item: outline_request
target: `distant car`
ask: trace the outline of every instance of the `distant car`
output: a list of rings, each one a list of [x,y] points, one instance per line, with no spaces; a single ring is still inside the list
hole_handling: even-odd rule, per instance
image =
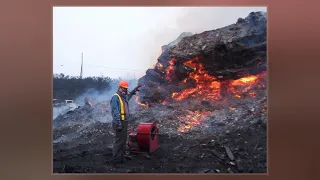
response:
[[[65,100],[65,105],[69,108],[66,109],[68,113],[68,111],[73,111],[78,108],[78,105],[76,103],[75,104],[73,100]]]
[[[73,103],[73,100],[65,100],[65,103],[68,104]]]

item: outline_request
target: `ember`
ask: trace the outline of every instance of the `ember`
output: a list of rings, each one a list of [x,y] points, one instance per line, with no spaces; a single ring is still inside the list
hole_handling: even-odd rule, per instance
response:
[[[177,59],[173,58],[169,61],[169,65],[167,69],[166,70],[166,79],[169,80],[171,79],[170,76],[173,71],[174,71],[174,63],[176,60]]]
[[[253,88],[254,86],[258,84],[260,79],[264,78],[266,74],[265,72],[261,72],[263,73],[254,76],[254,75],[249,76],[241,78],[237,80],[234,80],[230,82],[229,91],[230,92],[237,98],[239,98],[243,97],[244,94],[249,92],[249,96],[251,97],[255,97],[256,93],[254,91],[250,92]],[[261,85],[260,87],[262,87]],[[258,87],[259,89],[259,86]]]
[[[141,103],[139,100],[140,97],[138,96],[136,96],[136,100],[135,98],[137,104],[139,104],[139,105],[144,107],[148,107],[148,104]]]
[[[169,94],[161,104],[166,105],[170,102],[186,100],[189,102],[196,100],[193,102],[199,103],[203,101],[211,101],[216,103],[225,104],[230,98],[241,99],[247,97],[255,98],[257,94],[256,90],[265,86],[263,81],[266,75],[266,71],[262,71],[260,74],[254,75],[250,75],[234,80],[222,79],[221,77],[217,78],[209,74],[201,61],[201,57],[196,57],[190,60],[185,61],[182,65],[188,69],[187,76],[178,85],[182,87],[183,90],[178,92],[169,90]],[[177,131],[182,132],[186,132],[190,130],[195,126],[201,124],[201,121],[213,111],[202,112],[189,109],[186,115],[180,116],[178,117],[185,125],[178,127]],[[166,73],[165,79],[169,82],[176,82],[173,78],[176,70],[175,67],[181,66],[180,62],[176,58],[172,58],[169,62],[169,66],[165,69],[159,62],[154,66],[159,70],[161,70]],[[140,102],[137,97],[136,102],[144,107],[148,107],[147,105]],[[160,84],[156,85],[156,89],[160,89],[165,88]],[[237,109],[234,106],[228,108],[233,111]],[[194,87],[190,87],[191,84]]]
[[[193,72],[188,74],[189,77],[185,79],[181,82],[186,83],[190,80],[194,80],[196,83],[196,87],[192,88],[187,88],[180,92],[173,92],[171,96],[174,99],[179,101],[187,98],[194,97],[198,98],[200,100],[211,100],[215,101],[217,100],[221,100],[221,96],[222,82],[219,81],[214,77],[208,74],[208,73],[204,68],[203,64],[199,60],[201,58],[197,57],[185,62],[183,65],[193,69]],[[249,92],[253,88],[253,86],[257,84],[261,78],[265,76],[265,72],[258,75],[252,75],[228,82],[225,83],[229,84],[227,92],[231,93],[236,98],[241,98],[244,94],[248,92],[250,97],[255,97],[255,92]],[[170,77],[174,67],[173,64],[175,60],[174,58],[169,61],[170,66],[166,70],[166,79],[171,81]]]
[[[230,110],[236,110],[236,108],[230,107],[229,106]]]
[[[187,98],[191,96],[195,96],[196,93],[201,96],[206,96],[201,98],[203,100],[211,99],[216,101],[219,97],[220,89],[220,82],[216,81],[214,81],[216,78],[209,75],[204,69],[203,64],[199,61],[200,57],[195,57],[195,58],[188,61],[184,63],[184,66],[186,66],[193,69],[193,72],[189,73],[189,77],[183,80],[184,84],[185,83],[190,79],[194,80],[196,83],[196,87],[194,88],[188,88],[181,92],[175,92],[172,94],[172,98],[176,100],[181,100]],[[172,71],[173,67],[169,66],[166,71],[169,75],[166,77],[170,77],[170,74]],[[172,64],[171,60],[169,63]]]
[[[156,67],[161,70],[163,67],[164,66],[160,63],[158,63],[157,62]]]
[[[153,64],[153,67],[158,69],[161,70],[162,70],[163,66],[162,64],[158,62],[159,63]]]
[[[180,132],[186,132],[190,130],[193,127],[197,125],[200,125],[202,120],[206,117],[212,112],[208,111],[203,111],[205,112],[195,111],[193,112],[188,110],[186,116],[182,116],[178,117],[182,123],[186,124],[184,125],[179,127],[178,130]]]
[[[163,101],[162,104],[162,105],[166,105],[167,103],[167,101]]]

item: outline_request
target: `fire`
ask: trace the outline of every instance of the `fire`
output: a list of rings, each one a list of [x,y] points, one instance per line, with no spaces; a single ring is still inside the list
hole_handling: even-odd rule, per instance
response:
[[[191,111],[187,110],[187,114],[184,116],[182,116],[178,117],[181,122],[185,124],[181,126],[178,129],[179,132],[186,132],[193,128],[193,127],[201,124],[201,121],[211,113],[210,111],[202,111],[204,112],[198,111]]]
[[[156,67],[161,70],[163,67],[164,66],[160,63],[158,63],[157,62]]]
[[[235,98],[241,98],[241,96],[237,94],[233,96],[237,97]]]
[[[244,93],[249,93],[247,94],[251,97],[255,97],[257,92],[251,91],[255,85],[260,88],[259,84],[258,84],[260,79],[264,77],[266,74],[264,71],[263,73],[256,75],[252,75],[235,80],[232,80],[229,85],[229,92],[230,92],[237,98],[242,98]]]
[[[228,108],[231,110],[236,110],[236,108],[230,107]]]
[[[249,95],[251,97],[255,97],[256,95],[256,93],[254,92],[250,92]]]
[[[196,87],[194,88],[188,88],[181,92],[175,92],[172,94],[172,98],[176,100],[180,100],[193,96],[197,93],[197,94],[205,96],[206,97],[202,99],[209,99],[216,100],[219,98],[220,94],[220,82],[216,81],[215,82],[216,78],[214,77],[209,75],[204,69],[203,64],[199,62],[199,58],[197,57],[195,58],[190,60],[184,63],[183,65],[193,69],[193,72],[190,73],[188,78],[184,79],[183,82],[186,83],[188,79],[193,79],[196,83]]]
[[[168,80],[172,79],[170,77],[172,72],[174,71],[174,63],[176,60],[177,59],[173,58],[169,61],[169,65],[166,70],[166,79]]]
[[[148,104],[141,103],[139,100],[139,96],[136,96],[136,100],[135,98],[137,104],[139,104],[139,105],[144,107],[148,107]]]
[[[181,93],[174,93],[172,94],[172,98],[176,99],[177,100],[181,100],[185,98],[187,96],[197,91],[197,89],[195,88],[191,88],[193,89],[187,89],[185,90]]]
[[[244,77],[234,81],[230,84],[234,85],[242,85],[251,83],[255,82],[258,78],[257,76],[247,76],[249,77]]]
[[[255,97],[256,93],[251,90],[256,86],[261,88],[265,86],[259,83],[260,79],[265,76],[266,72],[256,75],[251,75],[236,80],[226,81],[217,81],[217,78],[210,75],[208,73],[204,68],[203,64],[199,61],[199,57],[186,61],[183,65],[193,70],[189,75],[190,76],[186,78],[181,82],[187,84],[188,80],[192,80],[196,82],[196,87],[186,89],[180,92],[175,92],[170,96],[174,99],[179,101],[191,97],[197,97],[202,100],[221,100],[221,89],[225,88],[221,84],[227,84],[226,91],[231,94],[236,98],[241,99],[246,93],[250,97]],[[174,58],[169,61],[169,65],[170,64],[166,70],[166,79],[170,81],[170,76],[174,69],[174,63],[176,59]]]
[[[230,99],[226,97],[230,96],[236,99],[240,99],[246,97],[253,97],[257,96],[256,88],[262,88],[266,86],[265,80],[266,71],[256,75],[249,75],[238,79],[232,80],[224,80],[223,76],[219,76],[215,77],[210,75],[205,69],[203,64],[200,62],[200,58],[196,57],[179,65],[184,65],[188,71],[187,78],[183,79],[180,85],[187,86],[190,84],[195,83],[193,87],[189,87],[180,92],[173,92],[170,97],[166,97],[164,101],[160,104],[165,105],[169,103],[173,100],[181,101],[181,100],[189,98],[195,98],[195,100],[203,100],[220,101],[216,103],[223,103]],[[196,126],[200,125],[205,118],[213,112],[207,111],[192,111],[186,110],[186,114],[178,117],[179,121],[183,124],[176,129],[180,132],[187,132]],[[173,76],[176,60],[176,58],[172,58],[169,62],[167,69],[159,62],[153,66],[158,69],[165,73],[165,78],[170,82]],[[148,104],[145,104],[139,101],[139,97],[136,97],[136,101],[139,105],[144,107],[148,107]],[[235,111],[237,108],[229,106],[229,110]],[[156,88],[161,88],[160,85]]]
[[[158,69],[161,70],[163,69],[163,65],[162,64],[158,62],[159,63],[153,64],[153,67]]]

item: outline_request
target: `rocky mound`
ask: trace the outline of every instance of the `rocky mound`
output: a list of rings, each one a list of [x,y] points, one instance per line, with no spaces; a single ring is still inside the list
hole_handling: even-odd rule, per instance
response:
[[[141,96],[140,100],[145,103],[162,102],[173,93],[182,91],[185,89],[193,88],[189,94],[198,92],[202,90],[219,91],[224,91],[230,82],[230,81],[250,76],[264,76],[262,72],[266,72],[267,61],[266,58],[266,46],[267,20],[266,13],[260,12],[252,12],[244,19],[238,19],[237,23],[222,28],[193,35],[189,34],[178,41],[175,45],[169,46],[164,51],[158,59],[154,69],[147,70],[146,75],[139,80],[139,83],[146,86],[141,91]]]

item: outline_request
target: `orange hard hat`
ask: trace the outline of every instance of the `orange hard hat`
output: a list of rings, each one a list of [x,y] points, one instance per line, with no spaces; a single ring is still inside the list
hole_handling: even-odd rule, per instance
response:
[[[128,87],[129,85],[127,81],[123,80],[121,82],[120,80],[119,87],[120,87],[128,89]]]

